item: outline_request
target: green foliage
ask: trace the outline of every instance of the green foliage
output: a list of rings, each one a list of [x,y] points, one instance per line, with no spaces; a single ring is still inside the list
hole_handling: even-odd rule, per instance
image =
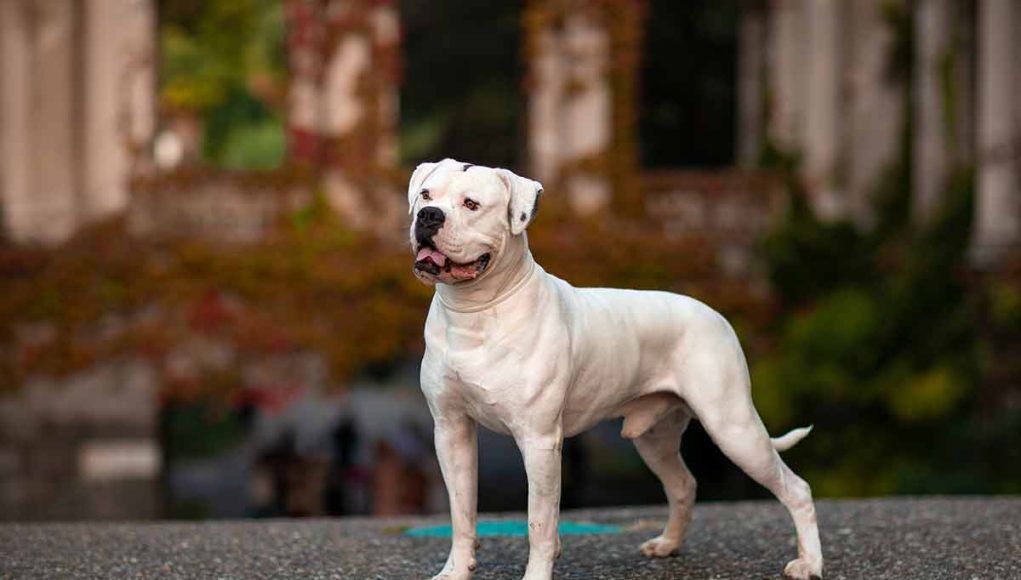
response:
[[[982,380],[982,351],[975,294],[964,282],[966,250],[972,233],[973,177],[970,171],[957,171],[949,180],[940,211],[927,225],[906,229],[905,180],[896,166],[880,180],[877,206],[879,226],[868,233],[848,223],[829,224],[818,221],[801,198],[795,197],[786,220],[764,243],[772,282],[781,293],[787,314],[780,321],[775,349],[752,367],[756,401],[767,423],[779,430],[813,418],[818,428],[795,453],[808,455],[817,472],[808,474],[823,495],[853,495],[889,493],[1006,491],[1019,483],[1018,469],[989,470],[958,459],[961,436],[968,436],[974,453],[991,455],[1008,440],[1019,446],[1021,435],[988,428],[970,434],[950,426],[977,423],[977,400]],[[998,295],[1005,311],[1012,311],[1010,292],[999,290]],[[1003,424],[1016,422],[1018,413],[1005,412],[996,420]]]
[[[267,170],[282,166],[286,145],[282,120],[278,116],[246,124],[238,127],[229,132],[218,157],[218,165],[227,169],[244,169]]]
[[[205,116],[205,131],[203,143],[203,156],[218,166],[227,169],[244,169],[263,170],[276,168],[282,164],[285,148],[284,128],[282,118],[247,91],[234,89],[223,104],[208,111]]]
[[[1021,290],[1004,283],[998,283],[994,281],[988,285],[987,290],[989,309],[993,324],[1008,331],[1021,332]]]
[[[260,14],[272,13],[265,0],[235,0],[231,2],[205,2],[182,14],[171,12],[178,19],[164,22],[161,34],[163,61],[162,89],[164,97],[171,106],[187,109],[206,109],[222,104],[233,89],[244,86],[251,75],[270,62],[263,56],[270,51],[266,48],[251,48],[258,43],[272,43],[276,39],[260,37]]]
[[[197,3],[184,0],[175,0],[162,7],[161,50],[162,58],[161,98],[165,107],[182,113],[198,115],[204,123],[203,156],[213,165],[234,169],[262,169],[280,166],[283,155],[283,125],[275,109],[281,98],[286,69],[283,14],[280,2],[268,0],[242,0]]]
[[[205,109],[216,105],[225,98],[228,84],[227,74],[217,62],[208,59],[196,40],[176,28],[168,28],[161,34],[161,40],[163,59],[163,79],[161,94],[163,101],[175,107],[183,109]]]
[[[848,222],[825,223],[816,218],[802,193],[795,191],[791,197],[786,221],[765,239],[763,248],[770,265],[770,281],[787,304],[799,304],[845,285],[868,284],[874,277],[876,268],[872,242]]]

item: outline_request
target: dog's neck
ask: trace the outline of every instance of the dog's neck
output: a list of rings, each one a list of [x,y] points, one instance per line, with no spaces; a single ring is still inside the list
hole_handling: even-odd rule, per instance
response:
[[[534,260],[528,247],[526,233],[511,238],[492,265],[491,269],[483,278],[472,282],[453,285],[437,284],[436,292],[440,301],[446,309],[458,312],[479,312],[503,301],[521,289],[529,280],[538,267]]]

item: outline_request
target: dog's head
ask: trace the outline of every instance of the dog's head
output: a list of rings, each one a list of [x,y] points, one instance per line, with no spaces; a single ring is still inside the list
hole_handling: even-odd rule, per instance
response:
[[[416,168],[409,182],[408,193],[409,212],[413,217],[410,230],[411,245],[415,255],[414,272],[419,279],[430,285],[435,283],[456,284],[477,279],[483,275],[503,250],[511,237],[521,235],[534,218],[542,188],[538,182],[518,176],[506,169],[485,167],[446,159],[436,163],[423,163]]]

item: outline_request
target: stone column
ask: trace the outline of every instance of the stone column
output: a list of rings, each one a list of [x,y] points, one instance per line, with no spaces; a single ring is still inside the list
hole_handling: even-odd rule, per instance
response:
[[[526,20],[526,25],[534,30],[526,41],[529,46],[530,66],[527,92],[529,101],[528,120],[528,142],[530,170],[531,176],[543,183],[552,183],[562,162],[562,151],[565,128],[560,106],[565,99],[567,68],[560,35],[555,33],[552,27],[541,21]]]
[[[356,225],[364,224],[368,217],[366,205],[377,201],[372,194],[387,181],[387,175],[397,167],[397,89],[400,28],[396,2],[363,0],[288,0],[286,7],[289,55],[292,74],[289,102],[289,122],[290,158],[296,163],[311,167],[319,174],[331,204]]]
[[[1020,98],[1013,98],[1015,127],[1021,125],[1021,74],[1015,72],[1014,77],[1014,95]],[[1014,63],[1021,63],[1021,35],[1013,34],[1013,47]],[[1021,18],[1021,14],[1016,7],[1012,13],[1012,20],[1015,24]],[[1021,148],[1021,143],[1018,143],[1018,135],[1021,134],[1021,126],[1015,134],[1015,147]],[[1019,182],[1021,182],[1021,167],[1018,168],[1019,176]],[[1021,155],[1017,153],[1017,149],[1015,149],[1015,155]]]
[[[841,17],[842,3],[838,0],[812,0],[806,4],[805,34],[807,39],[805,100],[805,114],[802,137],[803,151],[803,178],[814,206],[821,217],[828,219],[843,217],[847,209],[837,178],[838,165],[840,160],[842,76],[843,66],[841,50],[844,24]]]
[[[950,129],[943,114],[946,106],[940,78],[941,59],[945,59],[951,50],[952,28],[952,0],[915,0],[915,16],[916,57],[914,71],[914,106],[915,110],[914,135],[914,190],[913,212],[916,218],[923,222],[929,220],[938,207],[953,159]]]
[[[389,171],[398,167],[400,159],[399,143],[400,111],[399,89],[401,74],[401,41],[402,35],[398,2],[376,2],[371,16],[372,26],[372,34],[371,38],[374,49],[375,90],[377,105],[374,116],[378,129],[375,151],[377,163],[385,170]]]
[[[86,0],[84,19],[84,90],[83,211],[88,219],[100,218],[122,210],[128,202],[129,179],[138,165],[144,163],[155,128],[155,11],[152,0]]]
[[[535,0],[529,4],[525,16],[530,92],[529,129],[529,164],[535,176],[551,188],[560,188],[565,192],[573,209],[580,214],[593,214],[613,204],[622,212],[642,212],[637,183],[637,154],[635,134],[635,117],[638,56],[641,49],[643,2],[633,0],[599,1],[587,0],[576,3]]]
[[[860,224],[871,223],[871,196],[884,172],[898,160],[904,125],[904,85],[889,75],[888,66],[894,38],[890,25],[884,21],[882,4],[878,2],[850,2],[847,26],[847,45],[846,83],[848,87],[845,140],[847,181],[846,192],[849,215]]]
[[[739,105],[736,141],[737,147],[736,157],[740,166],[751,169],[757,164],[762,151],[764,114],[763,110],[765,94],[766,16],[765,10],[758,6],[752,6],[743,11],[740,18],[738,68],[738,97]]]
[[[9,0],[2,2],[4,61],[3,74],[4,113],[3,130],[5,145],[4,211],[9,234],[17,242],[56,243],[68,237],[76,227],[78,208],[77,191],[79,172],[77,110],[80,96],[76,90],[74,67],[76,51],[76,4],[71,0]]]
[[[324,67],[325,26],[323,20],[321,0],[286,0],[285,15],[287,26],[287,43],[290,78],[288,101],[288,152],[291,162],[303,165],[316,166],[320,164],[321,148],[319,130],[322,105],[320,91]]]
[[[979,4],[978,121],[976,222],[973,246],[973,254],[976,264],[982,267],[994,266],[996,261],[1010,252],[1016,252],[1021,244],[1021,197],[1018,161],[1020,116],[1015,108],[1018,99],[1019,79],[1017,55],[1018,45],[1018,28],[1021,24],[1021,8],[1012,0],[981,0]]]
[[[581,214],[592,214],[611,203],[613,190],[607,165],[612,141],[612,97],[609,76],[610,36],[595,15],[577,12],[567,14],[563,32],[563,45],[570,68],[566,73],[568,88],[561,113],[564,119],[565,130],[561,153],[565,165],[574,164],[566,178],[566,185],[572,207]]]
[[[31,152],[29,145],[32,132],[31,115],[31,102],[33,95],[31,84],[31,65],[32,61],[30,41],[32,35],[29,26],[27,2],[7,1],[0,2],[0,193],[2,200],[4,234],[15,240],[29,239],[33,230]]]
[[[68,237],[78,225],[79,201],[80,148],[77,141],[80,129],[78,111],[81,95],[75,83],[77,10],[73,0],[38,0],[34,3],[36,24],[32,73],[36,80],[32,98],[34,129],[32,142],[34,183],[32,193],[36,196],[37,234],[40,241],[55,242]]]
[[[773,145],[783,151],[790,153],[800,152],[802,145],[801,139],[803,118],[804,90],[804,60],[806,56],[804,26],[804,0],[772,0],[770,4],[770,18],[768,24],[768,57],[770,93],[771,92],[768,134]]]

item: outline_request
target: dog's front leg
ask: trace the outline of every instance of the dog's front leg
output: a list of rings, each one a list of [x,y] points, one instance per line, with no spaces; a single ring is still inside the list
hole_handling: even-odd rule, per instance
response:
[[[519,438],[518,442],[523,458],[528,481],[528,509],[529,555],[524,580],[551,580],[554,562],[559,554],[558,520],[561,489],[561,457],[563,438],[561,429],[558,425],[554,432],[538,436],[533,435]]]
[[[435,417],[435,444],[438,458],[449,498],[452,527],[452,544],[446,565],[432,580],[468,580],[476,567],[475,552],[477,545],[476,519],[477,511],[477,438],[475,421],[466,416],[461,415],[453,417]]]

